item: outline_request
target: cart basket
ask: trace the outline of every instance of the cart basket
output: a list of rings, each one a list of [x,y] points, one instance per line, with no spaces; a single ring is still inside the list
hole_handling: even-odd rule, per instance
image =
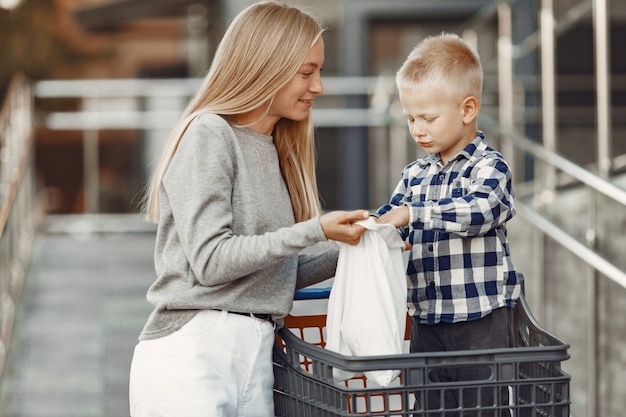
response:
[[[324,349],[326,315],[288,316],[285,320],[285,326],[278,332],[273,354],[275,381],[274,385],[275,417],[371,416],[454,417],[484,416],[537,417],[569,417],[570,401],[569,387],[570,376],[561,370],[561,362],[569,358],[569,345],[542,329],[531,314],[523,295],[512,311],[514,348],[509,348],[359,357],[346,356]],[[444,369],[455,371],[466,367],[481,368],[485,379],[466,381],[437,381],[432,378],[433,371]],[[401,375],[388,386],[382,387],[362,376],[365,371],[397,370]],[[296,293],[296,299],[310,299],[329,296],[330,288],[302,290]],[[360,375],[339,384],[333,381],[333,367]],[[433,395],[441,405],[446,395],[455,395],[458,401],[458,407],[450,410],[433,404]],[[486,391],[493,402],[486,404],[477,401]],[[407,327],[411,320],[407,316]],[[408,328],[405,339],[409,336]]]

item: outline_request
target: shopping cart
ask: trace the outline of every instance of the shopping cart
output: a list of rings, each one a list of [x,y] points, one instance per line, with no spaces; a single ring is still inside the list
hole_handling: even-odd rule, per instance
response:
[[[570,399],[569,390],[570,376],[561,370],[561,362],[569,358],[569,345],[541,328],[532,315],[523,296],[512,311],[514,348],[425,353],[408,353],[400,355],[357,357],[344,356],[325,349],[325,310],[321,308],[320,314],[286,316],[285,325],[278,333],[274,351],[274,377],[275,417],[375,416],[396,416],[433,417],[456,416],[569,417]],[[479,381],[434,382],[429,376],[435,369],[468,366],[489,368],[489,377]],[[333,368],[360,374],[366,371],[385,370],[400,370],[400,375],[390,386],[381,387],[361,376],[339,383],[333,381]],[[428,410],[423,409],[429,391],[454,392],[460,400],[459,408]],[[478,395],[483,390],[493,390],[494,404],[478,408],[467,405],[470,401],[463,401],[470,395]],[[297,291],[295,300],[317,300],[327,298],[331,288],[313,289]]]

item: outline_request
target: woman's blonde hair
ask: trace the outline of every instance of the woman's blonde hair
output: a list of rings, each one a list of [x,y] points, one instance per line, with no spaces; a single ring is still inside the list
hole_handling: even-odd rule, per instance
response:
[[[214,113],[231,120],[230,116],[241,114],[265,106],[268,110],[277,92],[298,72],[312,46],[319,38],[324,29],[313,17],[297,8],[271,1],[265,1],[251,5],[238,14],[228,28],[217,49],[211,66],[199,90],[189,103],[177,124],[168,137],[163,153],[153,173],[144,198],[143,210],[147,220],[158,222],[160,214],[159,193],[162,179],[184,133],[192,120],[201,113]],[[313,126],[310,115],[305,121],[297,122],[282,118],[275,126],[273,135],[279,158],[280,166],[290,194],[296,221],[306,220],[320,213],[320,205],[315,172],[315,152],[313,138]]]
[[[480,103],[482,94],[483,78],[483,72],[478,54],[462,39],[457,35],[449,33],[443,33],[439,35],[427,37],[414,48],[396,74],[396,82],[398,89],[408,89],[418,86],[422,88],[431,88],[445,91],[460,100],[473,95]]]

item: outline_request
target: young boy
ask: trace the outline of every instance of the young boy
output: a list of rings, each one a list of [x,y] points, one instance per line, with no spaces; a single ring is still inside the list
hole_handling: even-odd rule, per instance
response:
[[[520,295],[520,281],[511,261],[505,224],[515,213],[510,169],[501,155],[486,144],[484,133],[477,130],[477,118],[480,106],[483,77],[478,55],[458,36],[446,33],[423,40],[411,53],[396,75],[400,100],[412,138],[429,154],[406,166],[389,203],[377,210],[378,222],[394,224],[412,247],[407,272],[409,280],[408,301],[409,313],[412,317],[411,336],[411,352],[427,352],[510,347],[512,334],[510,312]],[[420,409],[433,410],[442,407],[446,410],[482,406],[482,416],[508,415],[506,411],[499,412],[489,411],[485,407],[509,404],[506,389],[497,396],[493,389],[462,390],[432,391],[425,398],[418,400]],[[488,379],[491,371],[484,367],[442,369],[431,377],[440,381],[454,381]]]

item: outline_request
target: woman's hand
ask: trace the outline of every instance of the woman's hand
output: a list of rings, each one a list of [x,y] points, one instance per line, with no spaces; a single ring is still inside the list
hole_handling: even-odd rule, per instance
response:
[[[338,241],[354,245],[358,243],[362,234],[367,229],[354,223],[354,222],[367,219],[369,216],[369,212],[365,210],[357,210],[353,211],[333,211],[325,214],[320,217],[320,222],[325,235],[329,239]]]

